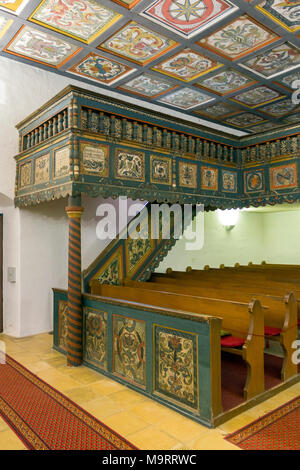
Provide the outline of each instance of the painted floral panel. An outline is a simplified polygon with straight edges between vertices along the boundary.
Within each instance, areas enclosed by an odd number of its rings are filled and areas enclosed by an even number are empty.
[[[20,166],[19,173],[20,171],[19,182],[19,187],[20,189],[24,187],[32,185],[31,184],[31,179],[32,163],[30,162],[28,162],[21,165]]]
[[[163,73],[167,75],[187,82],[206,73],[210,72],[221,66],[222,64],[197,52],[190,49],[184,49],[184,50],[174,55],[154,66],[153,70]]]
[[[270,16],[273,20],[277,22],[282,26],[292,32],[300,29],[300,6],[299,1],[283,0],[265,0],[256,7],[268,16]]]
[[[146,322],[118,315],[113,315],[113,372],[126,380],[139,386],[146,386]]]
[[[68,302],[66,301],[60,300],[58,306],[58,315],[59,319],[58,324],[58,345],[62,350],[66,351],[67,349],[68,324],[68,319],[67,321],[68,313]]]
[[[70,72],[98,81],[104,84],[109,85],[120,79],[125,77],[135,70],[132,68],[118,62],[99,55],[92,52],[80,62],[69,69]]]
[[[282,165],[275,167],[270,168],[270,185],[272,190],[275,190],[287,188],[293,188],[298,186],[297,171],[297,167],[296,163],[294,164],[286,165]]]
[[[222,170],[221,177],[222,175],[222,191],[226,192],[235,193],[237,192],[237,174],[238,173],[227,170]]]
[[[111,52],[138,63],[145,64],[153,60],[174,47],[179,44],[174,41],[147,28],[134,22],[130,22],[99,46],[100,48]]]
[[[148,236],[148,238],[138,238],[134,239],[129,237],[126,242],[126,250],[127,268],[127,272],[131,273],[139,268],[140,264],[147,258],[151,251],[152,247],[151,241]],[[146,224],[142,224],[141,232],[146,234],[150,227]]]
[[[247,128],[247,131],[252,131],[250,132],[256,133],[270,130],[274,130],[277,126],[277,124],[272,122],[265,122],[265,123],[257,125],[253,127]]]
[[[280,84],[282,84],[290,89],[298,89],[299,87],[300,86],[296,83],[295,85],[294,82],[299,81],[300,84],[300,70],[299,70],[292,73],[290,73],[286,76],[284,78],[278,79],[277,79]]]
[[[62,148],[55,151],[54,156],[54,177],[56,178],[65,176],[69,175],[70,163],[70,151],[69,146],[66,146]]]
[[[167,81],[163,79],[159,79],[151,75],[147,74],[143,74],[129,81],[121,86],[120,89],[151,98],[159,96],[170,90],[174,88],[174,85]]]
[[[218,190],[218,169],[210,167],[202,167],[201,170],[201,188],[207,190]]]
[[[42,2],[31,16],[30,20],[73,37],[87,43],[92,41],[100,34],[122,17],[121,15],[103,5],[97,1],[93,0],[60,0],[58,3],[57,0],[43,0]]]
[[[297,113],[286,117],[285,120],[289,122],[296,123],[300,123],[300,113]]]
[[[119,285],[124,276],[123,267],[123,254],[122,247],[120,247],[115,254],[110,257],[98,271],[94,276],[93,279],[97,279],[101,284]]]
[[[212,76],[199,80],[196,85],[200,86],[221,95],[224,95],[228,93],[231,93],[247,86],[252,85],[255,81],[235,70],[230,68],[219,72]]]
[[[277,46],[272,49],[265,52],[261,53],[240,65],[266,78],[270,78],[274,77],[283,72],[294,69],[300,65],[300,53],[299,49],[295,46],[288,43],[284,43],[278,46]]]
[[[278,36],[257,22],[246,15],[244,15],[234,20],[219,30],[213,33],[207,37],[200,40],[199,45],[206,47],[232,60],[241,57],[274,41],[279,38]]]
[[[155,380],[154,387],[156,392],[162,395],[167,399],[175,400],[181,406],[190,407],[196,409],[198,408],[198,388],[197,365],[197,340],[194,334],[154,325],[155,357]]]
[[[280,117],[286,114],[299,108],[297,105],[292,102],[290,98],[283,100],[260,108],[260,111],[275,117]]]
[[[170,158],[157,156],[155,155],[150,155],[151,180],[152,183],[161,184],[166,184],[171,185],[171,175],[172,177],[171,168],[171,164],[172,162]]]
[[[193,189],[197,188],[197,177],[198,165],[196,164],[180,161],[179,164],[179,185],[185,187],[193,188]]]
[[[242,104],[252,108],[259,106],[264,104],[284,97],[285,96],[276,91],[266,86],[261,86],[254,88],[238,94],[233,97],[232,100],[236,101]]]
[[[48,182],[50,177],[50,154],[46,154],[35,159],[34,176],[34,183],[37,184]]]
[[[84,360],[105,370],[107,369],[107,312],[96,309],[87,308],[84,308],[85,322],[85,330],[84,328],[85,335]]]
[[[109,146],[104,144],[99,144],[81,143],[80,147],[81,161],[81,172],[85,173],[98,175],[100,177],[107,177],[109,169],[108,163],[109,153]]]
[[[159,99],[158,101],[164,103],[183,109],[190,109],[213,100],[214,99],[205,94],[189,88],[182,88]]]
[[[248,126],[257,124],[264,121],[265,120],[261,117],[257,115],[250,113],[245,113],[233,116],[232,116],[225,119],[224,122],[234,125],[234,126],[243,128]]]
[[[234,113],[237,109],[232,106],[231,106],[226,103],[216,103],[216,104],[205,107],[195,111],[195,113],[210,117],[215,119],[230,114]]]
[[[56,67],[60,66],[72,57],[72,56],[80,50],[76,46],[65,41],[57,37],[36,29],[34,29],[28,26],[23,26],[5,49],[6,52],[21,56],[27,57],[27,58]]]
[[[179,0],[175,1],[171,0],[157,0],[143,12],[144,16],[181,35],[188,38],[193,36],[211,25],[215,25],[219,21],[237,9],[231,2],[220,0]]]
[[[145,177],[145,154],[141,152],[133,152],[129,150],[125,150],[117,149],[116,152],[115,161],[116,177],[125,179],[130,180],[143,181]]]

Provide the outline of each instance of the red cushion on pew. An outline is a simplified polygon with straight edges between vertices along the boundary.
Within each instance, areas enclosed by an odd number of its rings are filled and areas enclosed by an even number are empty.
[[[281,329],[279,328],[274,328],[265,326],[264,331],[265,335],[271,336],[275,336],[280,334],[281,333]]]
[[[226,347],[237,347],[242,346],[245,342],[245,340],[237,337],[231,336],[226,336],[221,338],[221,346]]]

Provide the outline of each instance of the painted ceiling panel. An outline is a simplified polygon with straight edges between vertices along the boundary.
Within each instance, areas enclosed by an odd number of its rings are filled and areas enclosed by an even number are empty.
[[[161,106],[169,113],[175,109],[190,117],[203,119],[212,127],[217,124],[225,126],[228,133],[241,131],[252,134],[300,122],[300,113],[297,104],[292,101],[293,92],[300,87],[300,2],[283,0],[119,0],[0,0],[0,54],[4,56],[72,78],[76,78],[87,84],[99,85],[99,93],[108,87],[120,94]]]
[[[71,0],[63,2],[56,0],[43,0],[33,13],[29,18],[30,21],[37,23],[87,43],[91,42],[102,33],[123,16],[93,0],[77,1]]]
[[[152,68],[159,72],[178,79],[184,81],[188,82],[202,75],[212,71],[222,66],[223,64],[201,54],[197,51],[194,51],[190,49],[185,49],[161,62]]]
[[[232,60],[240,58],[273,42],[280,38],[275,34],[266,28],[247,15],[238,18],[219,29],[219,30],[200,40],[199,44],[204,47],[216,52],[222,56]]]
[[[41,31],[28,26],[23,26],[4,50],[7,52],[22,57],[26,57],[32,60],[47,64],[53,67],[57,67],[61,66],[75,54],[80,50],[74,45],[64,40],[54,36],[46,31]]]
[[[174,30],[184,37],[189,38],[193,36],[212,25],[216,24],[223,18],[238,9],[231,2],[219,0],[211,1],[176,0],[174,0],[157,0],[146,9],[142,14],[144,16],[171,30]]]

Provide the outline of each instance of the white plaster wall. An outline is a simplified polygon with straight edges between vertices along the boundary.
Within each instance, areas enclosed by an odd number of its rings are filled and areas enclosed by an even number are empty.
[[[35,207],[20,210],[20,221],[22,229],[21,259],[20,266],[20,323],[19,336],[26,336],[52,330],[53,325],[52,306],[52,288],[56,287],[66,289],[68,275],[67,271],[68,263],[67,255],[68,251],[68,219],[65,212],[66,200],[58,200]],[[82,197],[82,203],[84,210],[82,221],[82,268],[86,269],[105,248],[111,240],[101,240],[97,238],[96,227],[101,217],[95,216],[98,205],[104,202],[103,198],[90,198]],[[105,203],[109,203],[115,208],[118,215],[118,200],[106,199]],[[128,206],[133,203],[129,199]]]
[[[263,226],[265,254],[263,259],[271,263],[300,264],[300,210],[292,210],[287,212],[273,212],[264,214],[263,220],[264,226]]]
[[[0,194],[0,211],[3,215],[3,223],[4,227],[3,234],[3,293],[4,329],[6,333],[14,336],[18,335],[20,328],[20,308],[19,306],[20,274],[17,270],[17,283],[12,283],[8,282],[7,275],[8,267],[15,267],[20,265],[20,231],[18,214],[18,210],[14,209],[13,201],[6,197]]]
[[[191,266],[195,269],[202,269],[206,265],[213,267],[219,267],[220,263],[229,266],[234,265],[235,261],[245,265],[250,261],[257,262],[261,262],[264,253],[263,220],[263,213],[247,212],[241,211],[239,220],[236,226],[230,231],[226,231],[224,227],[219,222],[216,211],[204,213],[204,241],[202,249],[195,251],[189,251],[185,250],[186,239],[178,240],[175,246],[157,268],[157,272],[164,272],[169,266],[176,270],[185,270],[186,266]]]

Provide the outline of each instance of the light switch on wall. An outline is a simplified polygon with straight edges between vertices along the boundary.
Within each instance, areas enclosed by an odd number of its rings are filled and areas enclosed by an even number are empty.
[[[16,281],[16,268],[14,267],[8,267],[8,282],[15,283]]]

